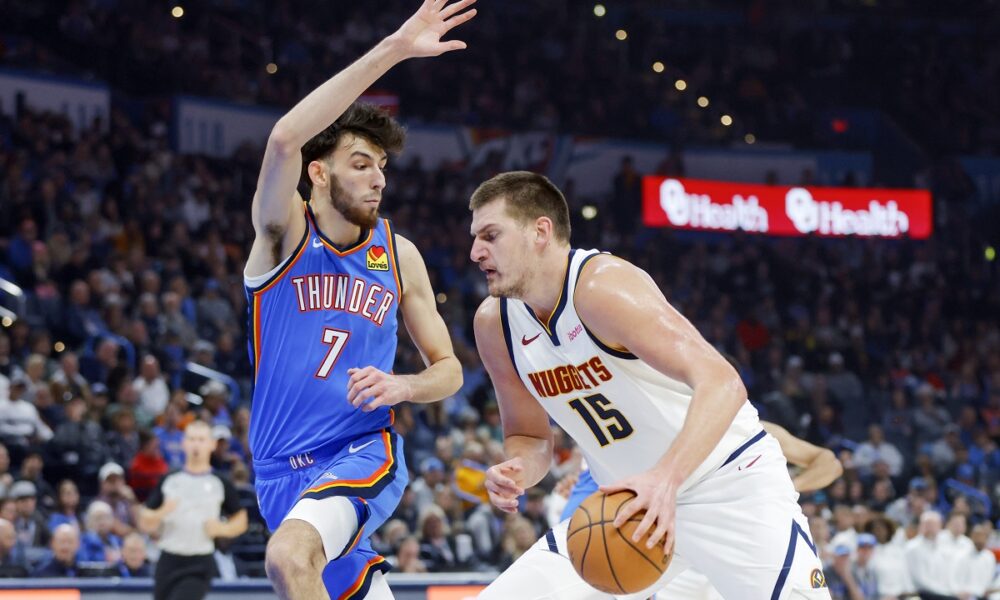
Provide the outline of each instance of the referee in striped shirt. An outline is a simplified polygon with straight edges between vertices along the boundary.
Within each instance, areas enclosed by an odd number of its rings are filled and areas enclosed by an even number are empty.
[[[139,523],[140,529],[147,533],[160,532],[158,544],[162,552],[154,573],[154,600],[202,600],[207,593],[216,570],[213,556],[215,548],[214,539],[219,537],[230,538],[238,536],[246,531],[248,523],[246,510],[240,507],[237,491],[228,480],[212,471],[210,457],[215,445],[209,425],[202,421],[194,421],[186,427],[182,444],[185,455],[184,469],[165,475],[141,509]]]

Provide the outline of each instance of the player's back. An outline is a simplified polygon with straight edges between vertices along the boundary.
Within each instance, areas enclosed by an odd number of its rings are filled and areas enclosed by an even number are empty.
[[[657,371],[633,355],[607,346],[585,327],[576,311],[573,298],[578,278],[586,261],[599,254],[596,250],[571,250],[561,297],[553,313],[547,320],[539,319],[525,303],[511,299],[500,299],[501,323],[510,357],[527,389],[570,436],[579,443],[598,483],[603,484],[650,469],[669,447],[683,425],[693,393],[690,387]],[[714,451],[694,473],[686,485],[692,483],[721,463],[744,442],[762,431],[755,408],[746,402]]]
[[[391,373],[396,350],[397,312],[401,290],[393,233],[387,220],[380,219],[374,228],[363,233],[358,243],[339,249],[317,229],[314,216],[306,206],[307,231],[291,256],[266,275],[245,279],[249,308],[249,350],[255,376],[254,400],[251,411],[250,444],[255,460],[297,455],[390,426],[392,411],[384,407],[368,413],[355,409],[346,399],[349,368],[371,366]]]

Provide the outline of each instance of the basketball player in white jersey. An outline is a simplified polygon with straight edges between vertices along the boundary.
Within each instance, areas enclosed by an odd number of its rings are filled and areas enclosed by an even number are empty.
[[[747,600],[828,599],[830,595],[777,440],[765,433],[735,369],[669,304],[647,273],[625,261],[596,251],[571,249],[568,206],[560,191],[543,176],[526,172],[500,174],[481,185],[472,195],[472,258],[486,274],[490,295],[475,314],[477,348],[496,388],[509,460],[488,469],[486,486],[494,506],[516,513],[519,496],[545,476],[553,456],[549,416],[580,444],[595,479],[603,491],[632,490],[637,496],[620,511],[614,524],[618,528],[639,510],[646,509],[632,543],[662,544],[675,555],[664,575],[650,589],[621,598],[646,599],[691,565],[704,574],[725,598]],[[489,599],[559,598],[538,593],[538,579],[576,585],[580,580],[565,555],[566,521],[550,535],[551,558],[518,576],[502,575],[479,597]]]

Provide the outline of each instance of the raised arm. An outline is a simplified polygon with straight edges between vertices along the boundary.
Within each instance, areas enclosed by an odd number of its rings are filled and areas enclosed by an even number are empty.
[[[536,485],[547,473],[552,461],[553,441],[547,413],[526,388],[515,370],[508,352],[501,327],[499,301],[494,298],[487,298],[478,309],[474,319],[474,329],[478,352],[494,386],[501,417],[507,461],[491,467],[487,472],[486,486],[492,503],[506,512],[517,512],[518,498],[526,488]]]
[[[252,222],[257,235],[247,263],[247,273],[252,276],[267,272],[292,250],[304,233],[305,222],[301,215],[301,198],[296,191],[302,172],[301,148],[312,138],[328,127],[367,89],[394,65],[408,58],[436,56],[448,51],[465,48],[464,41],[442,41],[441,37],[456,26],[475,16],[475,9],[462,12],[476,0],[463,0],[450,4],[445,0],[425,0],[418,10],[394,33],[383,40],[365,55],[306,96],[276,123],[269,136],[252,206]]]
[[[407,239],[397,235],[397,248],[402,279],[403,296],[400,302],[400,309],[409,335],[422,357],[426,367],[422,372],[411,375],[390,375],[370,366],[359,369],[350,369],[348,400],[365,411],[370,411],[380,406],[390,406],[402,401],[426,403],[440,400],[456,392],[462,386],[462,370],[454,350],[446,324],[438,312],[434,294],[424,262],[417,248]]]
[[[689,321],[670,305],[648,274],[623,260],[609,256],[597,256],[584,268],[574,299],[578,312],[586,326],[599,338],[611,346],[626,349],[658,371],[693,388],[693,395],[684,424],[677,437],[652,471],[628,479],[615,486],[601,487],[607,491],[618,489],[633,489],[639,497],[625,506],[616,519],[616,526],[623,525],[638,509],[647,508],[647,514],[636,531],[635,540],[641,539],[655,521],[658,526],[649,540],[650,546],[669,532],[672,536],[676,495],[680,486],[709,455],[719,442],[747,399],[747,393],[739,376],[730,364],[706,341]]]
[[[769,422],[762,422],[764,429],[777,439],[788,462],[802,468],[793,481],[797,492],[809,492],[825,488],[840,476],[843,472],[843,468],[840,462],[831,450],[814,445],[798,438],[779,425]]]

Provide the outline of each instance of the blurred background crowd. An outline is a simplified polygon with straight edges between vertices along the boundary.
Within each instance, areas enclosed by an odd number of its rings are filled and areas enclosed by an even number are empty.
[[[638,212],[641,174],[624,160],[592,220],[575,220],[573,245],[610,250],[649,271],[669,299],[718,349],[734,359],[761,416],[839,455],[845,474],[827,489],[801,498],[836,597],[851,598],[841,579],[881,584],[880,597],[919,591],[957,596],[973,563],[991,588],[999,539],[992,530],[1000,512],[1000,277],[981,249],[998,235],[973,207],[976,190],[947,166],[955,153],[996,153],[1000,144],[1000,57],[996,16],[967,3],[939,25],[931,3],[916,3],[917,21],[905,27],[847,2],[828,2],[827,17],[810,25],[757,2],[681,2],[682,8],[741,18],[655,19],[657,3],[628,1],[617,19],[638,42],[627,45],[593,30],[609,26],[569,1],[491,5],[469,32],[470,51],[443,60],[408,63],[380,83],[399,94],[402,116],[409,120],[657,138],[664,146],[663,173],[683,175],[686,144],[731,142],[735,133],[690,106],[676,78],[740,116],[740,132],[799,146],[837,145],[807,124],[830,104],[878,105],[909,131],[928,157],[909,181],[935,191],[936,232],[930,241],[820,240],[682,234],[642,227]],[[198,417],[211,422],[217,445],[212,464],[233,479],[252,517],[249,533],[218,548],[223,576],[261,576],[266,529],[257,514],[247,436],[252,395],[242,271],[253,233],[248,213],[262,148],[245,147],[229,160],[176,154],[164,133],[168,106],[148,99],[117,106],[107,123],[76,131],[64,116],[22,108],[14,118],[0,114],[0,278],[23,289],[0,330],[0,574],[144,574],[156,548],[135,530],[135,509],[167,471],[184,463],[179,443],[185,424]],[[395,516],[376,536],[376,546],[403,572],[496,570],[510,564],[555,522],[580,466],[580,454],[559,430],[552,474],[525,496],[522,513],[511,517],[489,507],[483,487],[484,469],[503,457],[501,425],[491,387],[474,349],[471,316],[485,294],[484,280],[468,259],[468,198],[477,184],[500,170],[499,163],[431,165],[406,154],[391,165],[383,211],[422,252],[464,370],[464,388],[441,404],[397,407],[396,427],[404,438],[411,483]],[[334,24],[311,18],[299,2],[215,2],[186,20],[171,18],[166,4],[77,0],[66,7],[0,0],[0,65],[91,73],[124,94],[188,91],[286,107],[399,24],[413,2],[344,5]],[[421,358],[404,338],[396,362],[398,372],[418,370]],[[670,57],[670,79],[648,69],[655,55]],[[572,182],[563,182],[574,213],[583,205]],[[280,66],[272,77],[261,66],[269,60]]]

